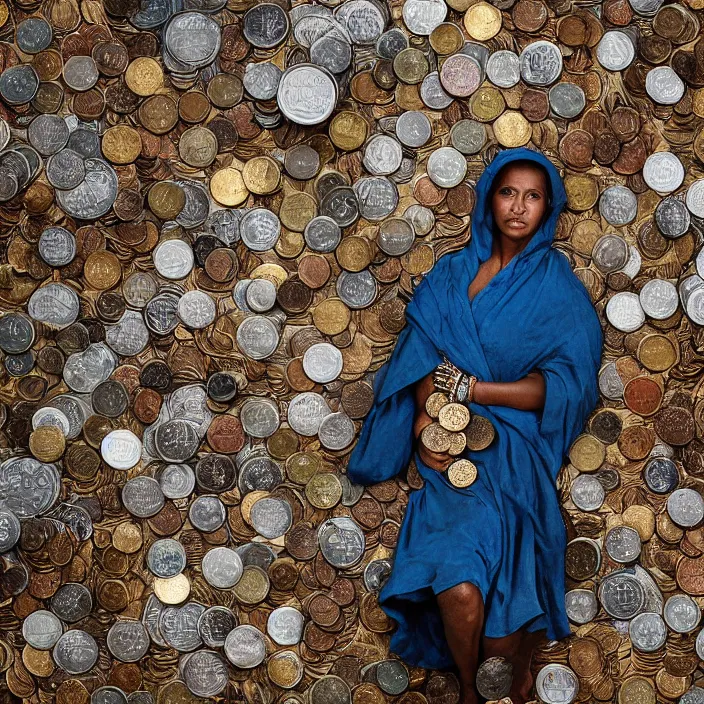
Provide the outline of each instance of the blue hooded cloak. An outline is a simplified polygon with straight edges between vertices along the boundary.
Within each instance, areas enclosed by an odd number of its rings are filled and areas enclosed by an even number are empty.
[[[566,533],[555,485],[564,457],[597,403],[602,334],[599,319],[586,290],[573,272],[566,257],[551,246],[559,215],[566,203],[566,193],[557,169],[543,154],[524,148],[500,151],[478,180],[471,224],[471,240],[463,250],[443,257],[416,289],[406,311],[407,323],[388,362],[378,371],[374,382],[375,400],[348,463],[347,474],[351,482],[370,484],[392,478],[408,466],[414,446],[415,385],[442,361],[440,350],[459,368],[483,381],[512,382],[538,369],[547,385],[544,409],[532,412],[501,406],[470,404],[470,411],[491,419],[497,435],[488,449],[462,453],[477,466],[478,479],[467,489],[455,488],[442,473],[427,467],[416,454],[416,463],[425,485],[411,492],[395,550],[393,571],[378,595],[380,605],[398,624],[391,638],[391,650],[408,663],[428,668],[445,668],[453,663],[434,595],[461,582],[470,581],[480,589],[485,605],[485,636],[501,638],[525,626],[530,632],[546,628],[548,639],[561,639],[571,634],[564,606]],[[526,246],[470,301],[467,291],[481,264],[491,256],[493,235],[491,182],[504,164],[519,159],[534,161],[548,170],[552,199],[542,224]]]

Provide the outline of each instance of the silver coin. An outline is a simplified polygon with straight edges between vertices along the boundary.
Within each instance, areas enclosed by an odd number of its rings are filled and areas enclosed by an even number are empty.
[[[168,645],[180,652],[190,652],[199,648],[202,644],[197,625],[200,617],[206,609],[204,605],[193,602],[189,602],[181,607],[166,607],[161,611],[158,621],[160,634]]]
[[[78,153],[84,158],[101,158],[100,136],[92,129],[78,128],[71,132],[66,145],[69,149]]]
[[[257,566],[266,571],[267,571],[278,555],[274,552],[271,547],[263,543],[255,542],[250,542],[236,548],[236,552],[240,555],[244,566]]]
[[[256,47],[266,49],[272,48],[284,41],[290,29],[288,14],[280,7],[273,3],[259,3],[245,13],[243,21],[243,33],[248,42]]]
[[[363,580],[365,588],[368,592],[378,593],[389,578],[392,570],[393,560],[384,558],[372,560],[366,565],[363,575]]]
[[[443,188],[452,188],[460,184],[465,178],[467,171],[467,162],[465,156],[453,147],[442,147],[432,152],[428,160],[426,166],[427,173],[430,179],[437,185]]]
[[[642,265],[642,259],[640,253],[636,247],[629,244],[628,249],[629,255],[626,264],[619,271],[632,279],[639,273]]]
[[[154,436],[155,447],[159,455],[165,462],[172,463],[184,462],[192,458],[197,451],[200,444],[200,438],[192,422],[182,418],[174,418],[159,425]]]
[[[280,424],[280,419],[277,404],[269,398],[253,398],[246,400],[240,411],[240,420],[244,430],[248,435],[258,438],[266,438],[272,435],[278,428]]]
[[[311,9],[307,9],[305,13],[301,10],[299,15],[298,7],[293,7],[290,13],[291,18],[294,23],[294,29],[293,33],[296,43],[305,48],[308,49],[320,38],[337,28],[340,32],[345,31],[341,24],[334,19],[332,15],[332,11],[326,7],[309,5]]]
[[[399,198],[398,191],[393,181],[383,176],[359,178],[354,184],[353,190],[359,205],[359,215],[372,222],[380,221],[391,215],[397,207]]]
[[[305,619],[303,615],[298,609],[288,606],[283,606],[273,610],[269,615],[267,622],[267,632],[274,642],[282,646],[296,645],[301,641]]]
[[[338,94],[338,88],[333,76],[324,68],[311,64],[299,64],[287,68],[282,75],[277,92],[277,103],[282,114],[292,122],[305,126],[319,124],[325,121],[332,113],[337,102]]]
[[[217,496],[209,495],[204,495],[196,498],[191,504],[189,508],[189,518],[194,528],[207,533],[215,531],[224,524],[226,517],[226,510],[224,505]]]
[[[350,66],[352,59],[352,49],[348,37],[343,36],[340,32],[332,31],[327,34],[317,39],[310,47],[310,59],[312,63],[323,67],[334,74],[338,74],[346,70]]]
[[[521,76],[520,71],[520,61],[518,56],[515,52],[506,50],[499,50],[492,53],[489,58],[486,65],[486,74],[488,79],[496,86],[502,88],[510,88],[516,85],[519,81]]]
[[[93,58],[89,56],[79,55],[75,55],[68,58],[64,64],[62,74],[65,82],[68,87],[75,91],[81,92],[89,90],[95,86],[99,77],[97,66]]]
[[[195,487],[195,475],[192,468],[185,464],[168,464],[162,471],[159,477],[159,482],[163,493],[166,498],[175,499],[186,498],[192,493]]]
[[[685,84],[670,66],[658,66],[648,71],[645,78],[645,86],[648,96],[656,103],[667,105],[674,105],[683,97],[685,90]]]
[[[318,431],[318,437],[322,446],[329,450],[338,451],[347,447],[353,442],[355,435],[355,428],[353,422],[345,413],[338,412],[327,415],[321,422]]]
[[[283,480],[282,470],[272,459],[265,455],[255,455],[247,458],[240,466],[240,474],[238,480],[238,485],[240,492],[244,494],[254,491],[270,491],[281,483]]]
[[[111,686],[102,686],[94,690],[91,695],[91,704],[128,704],[127,695],[119,688]]]
[[[204,384],[189,384],[179,387],[168,396],[167,401],[168,410],[172,419],[181,419],[189,421],[193,426],[199,438],[204,437],[211,422],[213,415],[208,406],[207,390]]]
[[[79,393],[92,393],[101,382],[106,381],[117,367],[118,359],[114,353],[104,342],[90,344],[85,351],[72,354],[67,358],[63,371],[63,379],[72,390]]]
[[[129,397],[127,391],[122,383],[114,380],[109,379],[100,383],[95,389],[92,394],[92,402],[94,410],[97,414],[112,418],[118,418],[126,411],[129,404]]]
[[[318,541],[323,556],[330,564],[339,569],[350,567],[361,560],[365,547],[365,538],[363,532],[353,519],[346,517],[337,517],[325,520],[318,528]]]
[[[163,507],[165,503],[165,499],[158,482],[153,478],[146,476],[139,476],[128,480],[122,489],[121,495],[123,504],[129,513],[140,518],[148,518],[157,514]]]
[[[683,236],[689,229],[691,221],[690,213],[685,204],[677,198],[668,196],[662,199],[655,208],[655,222],[658,229],[664,237],[674,239]]]
[[[169,55],[177,61],[192,69],[203,68],[212,62],[217,56],[220,49],[221,39],[221,29],[219,24],[213,19],[199,12],[192,11],[179,13],[173,16],[164,29],[164,45]]]
[[[697,287],[690,292],[687,296],[685,304],[685,311],[690,320],[699,325],[704,325],[704,287]]]
[[[396,134],[400,142],[405,145],[412,148],[419,148],[428,142],[432,135],[432,127],[429,119],[422,111],[406,111],[400,115],[396,123]]]
[[[237,329],[236,338],[238,346],[243,354],[252,359],[257,360],[265,359],[273,354],[279,343],[279,333],[274,323],[267,317],[255,315],[244,320]]]
[[[604,68],[610,71],[623,71],[632,63],[635,58],[635,48],[632,40],[627,33],[617,30],[609,30],[604,33],[596,48],[596,55],[599,62]]]
[[[60,488],[60,476],[54,464],[44,464],[31,457],[16,457],[7,460],[0,465],[0,508],[11,512],[19,518],[32,518],[49,510],[58,499]]]
[[[332,218],[339,227],[346,227],[354,223],[360,217],[359,206],[355,190],[347,185],[333,188],[321,197],[320,208],[320,214]]]
[[[72,629],[65,632],[57,641],[52,652],[53,658],[58,667],[68,674],[81,674],[90,671],[97,661],[99,653],[98,645],[93,637],[84,631],[76,629]]]
[[[215,320],[216,312],[216,304],[212,297],[203,291],[197,290],[193,290],[185,293],[179,300],[177,311],[181,322],[187,327],[191,329],[202,329],[209,326]]]
[[[615,293],[609,300],[606,307],[606,316],[610,324],[622,332],[633,332],[641,327],[645,321],[645,315],[638,294],[626,291]]]
[[[262,313],[268,311],[273,308],[276,302],[276,295],[277,291],[274,283],[266,279],[254,279],[247,288],[245,294],[248,307],[255,313]]]
[[[31,145],[43,156],[49,156],[56,153],[62,149],[67,145],[70,135],[68,127],[64,119],[56,115],[46,114],[40,114],[32,120],[28,128],[27,133],[28,139]]]
[[[18,46],[24,53],[31,54],[36,54],[46,49],[50,46],[52,40],[53,34],[51,26],[46,20],[40,17],[29,17],[18,24],[16,29],[15,40]]]
[[[117,620],[109,629],[106,640],[107,646],[114,657],[123,662],[138,662],[148,651],[150,642],[148,634],[143,624],[137,620]]]
[[[387,694],[394,696],[398,695],[405,691],[409,686],[409,675],[405,665],[400,660],[390,659],[379,662],[376,671],[376,681],[380,689]]]
[[[228,671],[227,664],[219,654],[213,651],[205,650],[200,650],[187,656],[183,660],[181,668],[185,683],[191,693],[199,697],[213,697],[219,695],[228,685]]]
[[[688,488],[674,490],[667,499],[667,512],[674,523],[679,526],[685,528],[690,528],[698,524],[704,517],[704,500],[699,492]]]
[[[704,688],[693,685],[678,699],[678,704],[704,704]],[[701,660],[699,644],[699,635],[697,638],[697,652]]]
[[[686,193],[686,206],[691,213],[697,217],[704,218],[704,179],[697,179],[690,184]]]
[[[138,354],[144,350],[149,343],[150,338],[148,329],[140,312],[132,310],[126,310],[118,322],[105,328],[105,341],[114,352],[121,356],[130,357]]]
[[[219,589],[228,589],[236,585],[242,576],[243,572],[243,565],[240,556],[232,549],[225,547],[216,547],[209,550],[203,557],[201,567],[203,575],[206,580],[210,585]]]
[[[683,594],[675,594],[667,599],[664,606],[663,616],[668,626],[674,631],[678,633],[687,633],[692,631],[699,625],[701,618],[701,611],[699,606],[689,595]]]
[[[340,273],[336,282],[336,290],[339,297],[349,308],[356,309],[364,308],[369,306],[375,301],[378,291],[377,281],[367,269],[359,272],[350,272],[344,271]]]
[[[599,388],[601,393],[607,398],[611,400],[618,400],[623,398],[624,388],[624,384],[619,374],[614,362],[609,362],[602,367],[599,373]]]
[[[341,240],[342,235],[340,226],[330,217],[321,215],[310,220],[305,229],[304,234],[306,245],[312,250],[317,252],[326,253],[333,252]]]
[[[91,592],[85,585],[78,583],[66,583],[58,589],[51,599],[51,610],[63,621],[70,623],[74,623],[80,621],[90,615],[93,605],[93,601]]]
[[[113,205],[117,196],[118,188],[118,182],[117,175],[114,169],[102,159],[94,158],[84,159],[85,177],[79,185],[69,190],[60,190],[56,192],[56,199],[61,208],[72,217],[84,220],[95,220],[108,212]]]
[[[562,54],[557,46],[550,41],[540,40],[529,44],[524,48],[519,57],[521,77],[528,85],[546,86],[555,82],[561,76],[563,65]]]
[[[256,627],[249,625],[240,625],[232,630],[227,636],[224,648],[227,659],[238,668],[253,668],[262,663],[266,655],[266,645],[264,636]]]
[[[421,237],[430,233],[435,225],[435,215],[431,209],[417,204],[413,204],[407,208],[403,214],[403,218],[407,220],[411,225],[415,236]]]
[[[240,223],[240,233],[242,241],[251,251],[261,252],[271,249],[276,245],[281,233],[281,224],[277,215],[266,208],[260,207],[249,210],[242,219]]]
[[[393,27],[381,35],[376,42],[376,53],[379,57],[390,60],[394,59],[396,55],[409,46],[408,38],[401,28],[397,27]]]
[[[303,392],[296,395],[289,403],[287,417],[287,421],[292,430],[301,435],[309,437],[317,434],[320,424],[325,416],[332,413],[325,400],[320,394],[313,392]]]
[[[67,148],[65,148],[50,157],[47,162],[45,171],[47,178],[51,185],[57,189],[68,190],[76,188],[84,181],[86,174],[83,157],[79,154]]]
[[[556,115],[566,119],[573,119],[579,115],[584,109],[586,105],[586,98],[584,92],[581,87],[570,82],[559,82],[550,88],[549,93],[549,103],[552,110]]]
[[[32,321],[25,315],[21,313],[7,312],[0,319],[0,349],[8,354],[21,354],[29,350],[35,342],[35,330]]]
[[[367,171],[373,175],[380,176],[391,174],[400,167],[402,158],[402,147],[398,140],[390,136],[382,134],[378,134],[371,137],[365,146],[363,158],[363,164]]]
[[[592,590],[588,589],[574,589],[567,592],[565,596],[565,607],[568,618],[574,623],[581,625],[591,622],[598,612],[598,604],[596,596]]]
[[[563,665],[553,664],[547,664],[539,671],[535,683],[536,693],[545,704],[571,704],[575,699],[579,690],[579,680],[576,674],[569,668]]]
[[[402,13],[403,21],[410,32],[417,35],[426,36],[430,35],[435,28],[444,21],[448,10],[446,3],[442,0],[407,0],[403,5]]]
[[[347,31],[351,42],[358,45],[364,45],[375,44],[383,33],[387,18],[382,14],[381,8],[368,0],[349,0],[339,5],[335,10],[335,17],[344,27]]]
[[[159,630],[159,618],[165,607],[154,594],[150,594],[143,609],[141,620],[147,631],[152,642],[161,647],[169,647],[163,639]]]
[[[154,276],[148,272],[134,272],[123,281],[122,290],[123,295],[128,306],[135,308],[142,309],[158,292],[159,286]]]
[[[63,632],[63,627],[61,622],[56,615],[49,611],[40,609],[29,614],[22,622],[22,635],[25,641],[32,647],[39,650],[50,650],[56,644]]]
[[[606,576],[600,583],[598,592],[599,600],[607,613],[613,618],[621,620],[628,620],[643,610],[645,603],[645,595],[642,585],[633,575],[623,571],[616,571]]]
[[[513,679],[513,665],[503,657],[491,657],[483,661],[477,670],[475,682],[476,687],[479,693],[483,698],[495,700],[504,697],[509,693]]]
[[[50,283],[35,290],[29,299],[27,311],[31,318],[36,321],[41,322],[53,328],[61,329],[73,323],[77,319],[80,309],[78,296],[73,289],[61,283]]]
[[[186,201],[184,207],[176,218],[176,223],[187,229],[193,229],[203,224],[207,219],[210,207],[210,197],[206,186],[199,182],[189,180],[181,179],[176,181],[177,185],[182,188],[186,196]]]
[[[165,278],[173,280],[177,280],[185,278],[191,271],[194,265],[194,257],[192,248],[187,242],[177,239],[170,239],[162,242],[154,249],[152,256],[155,268],[159,274]]]
[[[325,384],[337,379],[342,371],[343,365],[343,360],[341,351],[332,344],[323,342],[311,345],[304,353],[302,363],[304,371],[309,378],[317,383]]]
[[[258,534],[270,540],[284,535],[290,528],[293,520],[291,506],[284,499],[270,498],[264,498],[260,499],[253,504],[251,510],[251,524]]]
[[[582,511],[596,511],[601,507],[605,498],[605,491],[602,485],[596,477],[585,474],[579,474],[573,481],[570,488],[570,496],[575,505]]]
[[[115,469],[126,470],[131,469],[141,460],[142,444],[139,438],[129,430],[125,429],[117,429],[107,434],[103,439],[101,443],[101,455],[104,461],[111,467]]]
[[[604,547],[611,558],[615,561],[621,563],[627,563],[632,562],[638,558],[641,552],[641,542],[639,533],[633,527],[622,525],[612,527],[607,531],[604,542]]]
[[[178,294],[168,291],[158,294],[147,303],[144,312],[144,318],[147,328],[153,333],[157,335],[166,335],[174,331],[179,322],[178,315],[178,304],[180,297]]]
[[[18,541],[20,536],[21,528],[20,522],[16,515],[11,511],[7,509],[0,509],[0,553],[5,553],[12,549]]]
[[[646,183],[651,189],[660,193],[669,193],[678,189],[683,184],[685,172],[681,161],[675,154],[665,151],[659,151],[648,156],[643,167],[643,178]]]
[[[35,96],[39,87],[39,79],[35,70],[30,64],[20,64],[5,69],[0,76],[0,94],[5,102],[11,106],[29,103]]]
[[[80,396],[71,394],[60,394],[49,401],[48,405],[59,410],[65,415],[69,422],[69,431],[66,435],[66,440],[74,439],[79,435],[86,420],[92,413],[92,409],[89,403]]]
[[[68,436],[71,430],[71,425],[69,420],[65,414],[57,408],[49,407],[45,407],[37,410],[32,417],[32,428],[35,429],[42,426],[51,425],[59,428],[65,436]]]
[[[228,633],[238,625],[236,616],[229,608],[218,606],[213,606],[204,611],[200,617],[198,623],[198,628],[199,634],[204,644],[208,647],[223,647]]]
[[[232,294],[234,302],[237,308],[245,312],[254,313],[249,307],[246,301],[246,292],[253,279],[239,279],[236,283],[233,289],[233,294]]]
[[[637,212],[637,200],[635,195],[628,187],[616,185],[607,188],[603,191],[599,200],[599,209],[600,213],[609,224],[619,227],[625,226],[634,220]]]
[[[447,93],[440,80],[440,76],[438,71],[432,71],[425,76],[421,84],[420,91],[421,99],[426,106],[434,110],[442,110],[449,106],[453,101],[454,97]]]
[[[282,71],[274,63],[262,62],[260,63],[248,63],[245,68],[245,72],[242,80],[244,88],[249,95],[256,100],[263,101],[275,98],[282,75]]]
[[[641,305],[646,315],[654,319],[663,320],[668,318],[676,312],[679,302],[678,293],[675,285],[668,281],[660,279],[651,279],[644,285],[639,294]]]
[[[389,218],[383,221],[380,226],[376,241],[381,251],[390,256],[401,256],[410,250],[415,240],[416,233],[410,219],[407,219],[408,209],[403,218],[395,217]],[[424,206],[417,206],[421,208]]]
[[[643,471],[644,479],[649,489],[654,492],[660,494],[668,494],[676,489],[679,483],[679,473],[676,465],[670,458],[664,457],[653,457],[647,461]]]
[[[455,123],[450,130],[450,141],[453,147],[463,155],[470,155],[479,153],[485,145],[487,139],[485,126],[479,122],[469,119],[464,119]]]
[[[633,647],[642,652],[654,652],[658,650],[665,644],[667,636],[667,629],[662,617],[657,613],[643,612],[632,619],[629,623],[629,636]]]
[[[76,241],[74,235],[64,228],[56,226],[45,229],[42,233],[39,240],[38,245],[39,254],[46,263],[54,267],[64,266],[72,261],[76,254]]]

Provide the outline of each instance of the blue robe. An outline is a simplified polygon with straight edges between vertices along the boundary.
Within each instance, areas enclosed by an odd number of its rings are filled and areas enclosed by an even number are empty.
[[[530,631],[546,629],[548,639],[561,639],[571,634],[564,605],[566,532],[554,482],[568,450],[597,403],[602,334],[600,323],[587,291],[574,274],[566,257],[551,247],[558,217],[566,203],[566,193],[558,171],[543,154],[522,148],[500,151],[477,182],[471,241],[463,250],[443,257],[416,289],[406,311],[407,323],[390,358],[375,376],[375,401],[348,462],[347,473],[351,481],[367,485],[391,478],[407,467],[413,450],[414,384],[435,369],[443,351],[456,366],[484,381],[511,382],[539,369],[546,383],[546,403],[540,412],[471,403],[470,411],[491,419],[497,435],[489,448],[462,454],[477,465],[478,479],[467,489],[454,488],[445,475],[426,466],[416,454],[417,467],[425,482],[421,489],[411,492],[396,547],[392,572],[379,594],[380,607],[398,623],[389,647],[409,664],[438,669],[453,664],[434,595],[459,583],[469,581],[480,589],[485,605],[485,636],[501,638],[525,626]],[[521,157],[541,163],[549,172],[552,202],[541,226],[526,246],[470,301],[467,291],[480,266],[491,255],[493,219],[490,198],[491,181],[503,165]]]

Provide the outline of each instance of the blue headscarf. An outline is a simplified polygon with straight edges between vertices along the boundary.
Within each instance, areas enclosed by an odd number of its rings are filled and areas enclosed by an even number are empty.
[[[500,514],[503,527],[500,578],[485,603],[486,635],[497,637],[511,633],[534,617],[532,630],[547,626],[549,638],[560,638],[570,634],[564,607],[564,563],[565,531],[555,487],[557,475],[569,448],[597,403],[602,334],[599,320],[586,289],[574,274],[566,257],[552,246],[557,221],[568,200],[558,170],[542,153],[522,148],[501,151],[484,171],[476,186],[476,203],[471,219],[471,240],[463,250],[443,257],[417,288],[406,310],[407,323],[388,362],[376,373],[375,400],[348,463],[347,476],[356,483],[369,484],[393,477],[408,466],[413,449],[414,385],[442,361],[440,350],[459,368],[483,381],[506,382],[519,380],[532,371],[541,371],[546,385],[546,400],[543,410],[529,411],[500,406],[470,405],[470,411],[491,419],[497,434],[490,448],[477,452],[467,451],[463,454],[478,466],[478,480],[466,490],[453,487],[445,476],[427,467],[416,457],[417,468],[426,481],[442,482],[448,491],[487,495]],[[491,256],[494,222],[491,200],[491,184],[502,167],[517,159],[527,159],[546,168],[552,198],[541,225],[526,246],[470,302],[467,291],[481,264]]]

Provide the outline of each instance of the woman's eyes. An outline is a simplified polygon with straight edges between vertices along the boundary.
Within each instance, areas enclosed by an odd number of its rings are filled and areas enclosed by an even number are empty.
[[[510,195],[512,191],[513,190],[508,187],[502,187],[499,192],[504,195]],[[542,198],[540,194],[536,192],[533,192],[529,194],[529,196],[538,199]]]

